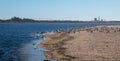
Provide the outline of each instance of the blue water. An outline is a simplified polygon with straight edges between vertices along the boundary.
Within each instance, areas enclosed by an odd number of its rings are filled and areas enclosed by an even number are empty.
[[[0,23],[0,61],[30,61],[31,60],[32,61],[32,59],[38,59],[39,61],[43,61],[41,60],[42,58],[46,58],[44,56],[40,56],[38,55],[38,56],[31,56],[31,55],[25,57],[25,55],[24,55],[24,59],[21,59],[21,55],[20,54],[27,52],[28,53],[28,52],[32,52],[33,54],[38,54],[39,51],[41,51],[42,49],[41,50],[38,49],[38,50],[35,50],[33,51],[33,49],[31,49],[31,48],[35,48],[36,46],[31,45],[34,43],[37,43],[40,42],[41,39],[35,39],[35,37],[33,35],[38,32],[51,32],[51,31],[56,31],[56,30],[67,30],[72,28],[76,28],[76,27],[85,27],[85,26],[99,26],[99,25],[120,25],[120,23]],[[28,47],[27,46],[32,47],[28,49]],[[20,54],[19,53],[18,50],[20,51]],[[31,49],[30,51],[29,49]],[[26,46],[24,47],[24,46]],[[23,50],[21,51],[21,50]],[[29,51],[27,52],[27,51]],[[21,47],[22,46],[22,47]],[[23,58],[23,57],[22,58]],[[32,58],[31,57],[32,57]],[[30,58],[31,58],[31,59]],[[39,58],[39,59],[38,58]],[[34,60],[33,60],[34,61]],[[37,61],[37,60],[36,61]]]

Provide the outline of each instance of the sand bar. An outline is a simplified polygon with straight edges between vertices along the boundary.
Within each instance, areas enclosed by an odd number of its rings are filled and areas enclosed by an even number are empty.
[[[98,26],[94,27],[89,27],[73,29],[68,31],[58,32],[57,32],[53,34],[46,35],[46,40],[37,46],[38,48],[45,47],[50,51],[48,51],[44,52],[44,53],[48,60],[50,59],[54,59],[60,61],[120,61],[120,26]]]

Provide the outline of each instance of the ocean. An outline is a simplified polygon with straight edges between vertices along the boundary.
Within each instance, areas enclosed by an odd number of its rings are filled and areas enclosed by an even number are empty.
[[[0,61],[44,61],[42,60],[46,59],[43,53],[44,49],[44,48],[39,49],[35,49],[36,45],[45,40],[43,39],[45,38],[40,39],[36,39],[35,35],[38,33],[55,32],[53,31],[64,30],[68,30],[74,28],[82,27],[91,26],[109,25],[120,25],[120,23],[112,23],[108,22],[110,23],[0,23]]]

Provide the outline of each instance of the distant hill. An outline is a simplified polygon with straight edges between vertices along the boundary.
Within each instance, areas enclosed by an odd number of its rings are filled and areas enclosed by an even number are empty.
[[[13,17],[13,18],[5,20],[0,20],[0,22],[19,22],[17,23],[22,22],[39,22],[37,21],[32,19],[24,18],[22,19],[18,17]]]
[[[79,21],[75,20],[77,21],[67,20],[37,20],[26,18],[20,19],[22,18],[17,17],[13,17],[13,18],[5,20],[0,19],[0,22],[3,23],[9,22],[12,23],[27,23],[25,22],[30,23],[28,22],[32,23],[30,22],[34,23],[32,22],[41,22],[39,23],[48,22],[50,23],[51,21],[53,24],[53,22],[66,23],[77,23],[81,22],[79,23],[85,22],[89,22],[87,23],[92,22],[97,22],[95,21]],[[120,22],[120,21],[99,21],[102,22]],[[98,23],[99,23],[99,22],[98,21]]]
[[[17,17],[13,17],[13,18],[5,20],[0,19],[0,22],[8,22],[12,23],[10,22],[15,23],[20,23],[33,22],[58,22],[62,23],[71,22],[80,22],[78,21],[65,20],[37,20],[26,18],[20,19],[22,18]]]

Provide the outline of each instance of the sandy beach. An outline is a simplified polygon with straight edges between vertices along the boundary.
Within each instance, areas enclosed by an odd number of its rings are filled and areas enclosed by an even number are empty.
[[[95,27],[90,27],[80,28],[74,29],[67,31],[56,32],[52,34],[49,34],[45,35],[46,39],[46,40],[37,46],[37,48],[45,47],[45,48],[49,50],[50,51],[45,51],[44,53],[48,60],[55,59],[53,60],[62,61],[120,61],[120,26],[97,26]]]

